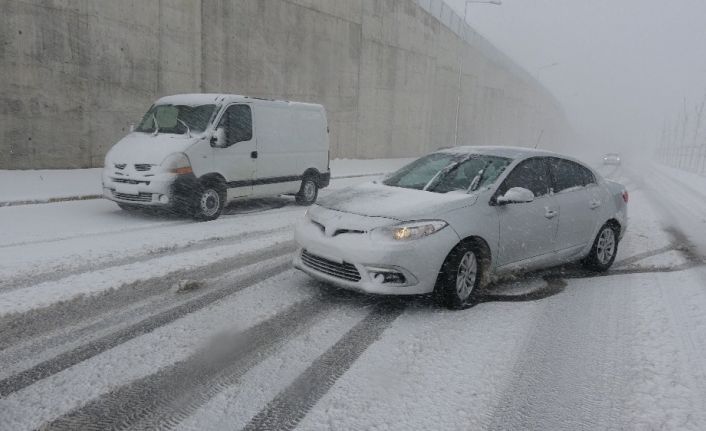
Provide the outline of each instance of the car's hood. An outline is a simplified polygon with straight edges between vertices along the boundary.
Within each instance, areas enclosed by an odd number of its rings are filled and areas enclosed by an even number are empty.
[[[432,218],[440,214],[459,208],[471,205],[478,199],[476,194],[471,195],[464,193],[451,193],[443,194],[388,186],[377,183],[365,183],[333,193],[319,200],[317,204],[326,208],[365,216],[382,217],[405,221],[427,218]]]
[[[183,152],[195,143],[201,137],[194,137],[190,138],[182,135],[162,134],[154,136],[152,134],[140,133],[131,133],[116,144],[109,152],[107,158],[111,163],[144,164],[160,165],[166,157],[174,153]]]

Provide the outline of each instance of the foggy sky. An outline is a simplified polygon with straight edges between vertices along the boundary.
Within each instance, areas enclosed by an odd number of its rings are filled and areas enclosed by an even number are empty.
[[[683,109],[685,96],[690,110],[706,96],[706,0],[503,0],[503,5],[469,4],[468,20],[470,24],[542,82],[560,101],[581,140],[602,150],[651,149],[659,138],[665,119],[675,120]],[[463,16],[464,0],[445,0]],[[559,65],[540,69],[555,62]]]

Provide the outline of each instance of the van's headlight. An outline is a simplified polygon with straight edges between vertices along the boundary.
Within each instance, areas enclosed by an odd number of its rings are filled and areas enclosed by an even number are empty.
[[[448,226],[447,222],[440,220],[428,220],[422,221],[408,222],[397,225],[379,228],[372,231],[374,237],[389,239],[396,241],[409,241],[419,239],[436,233]]]
[[[184,153],[174,153],[165,158],[160,167],[165,171],[170,173],[174,173],[180,175],[189,174],[193,173],[192,167],[188,158]]]

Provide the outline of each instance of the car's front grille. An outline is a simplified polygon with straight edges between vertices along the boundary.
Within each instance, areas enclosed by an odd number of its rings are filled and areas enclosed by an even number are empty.
[[[346,262],[340,263],[329,260],[312,254],[303,249],[301,258],[304,264],[312,269],[325,274],[348,281],[357,282],[361,280],[360,274],[354,265]]]
[[[135,164],[134,167],[136,171],[143,172],[149,171],[152,169],[152,165],[148,164]]]
[[[113,191],[113,196],[117,199],[134,202],[152,202],[152,193],[139,193],[139,195],[134,195],[116,192],[117,191]]]

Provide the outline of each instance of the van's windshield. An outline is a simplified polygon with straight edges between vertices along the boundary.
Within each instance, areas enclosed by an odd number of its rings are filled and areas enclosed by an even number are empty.
[[[155,105],[146,113],[136,131],[146,133],[160,133],[177,134],[181,135],[189,133],[199,133],[205,131],[216,108],[216,104],[195,106],[163,104],[164,105]]]

